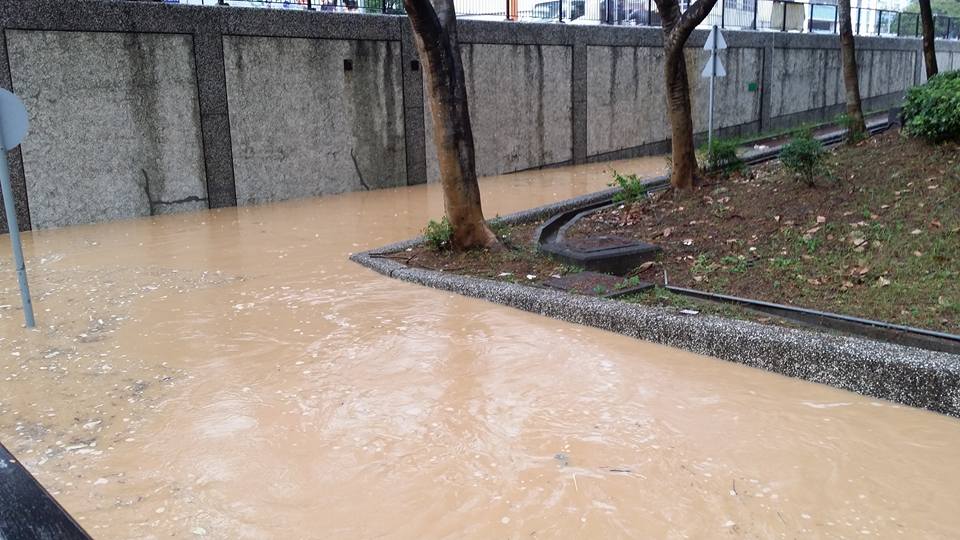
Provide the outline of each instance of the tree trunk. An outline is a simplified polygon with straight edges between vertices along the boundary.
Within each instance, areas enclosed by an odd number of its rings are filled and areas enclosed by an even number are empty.
[[[681,46],[679,50],[667,52],[665,64],[665,76],[667,95],[666,99],[671,127],[672,166],[671,177],[671,185],[675,188],[683,190],[693,189],[694,177],[698,170],[696,158],[693,135],[692,110],[689,92],[689,85],[685,57]]]
[[[852,140],[866,132],[866,128],[862,110],[854,36],[852,30],[850,0],[839,0],[840,41],[844,82],[846,94],[846,106],[847,114],[850,118],[848,138]]]
[[[403,0],[414,32],[415,40],[426,78],[427,95],[430,101],[439,168],[446,215],[453,229],[452,248],[459,250],[480,247],[493,247],[499,243],[484,220],[475,165],[474,143],[467,100],[465,80],[457,35],[455,11],[452,0],[435,0],[436,10],[429,0]]]
[[[672,161],[671,184],[676,190],[692,190],[698,169],[693,138],[693,126],[688,77],[685,58],[683,51],[685,43],[695,27],[709,14],[717,0],[697,0],[689,6],[686,12],[681,13],[678,0],[655,0],[662,21],[663,45],[665,53],[664,66],[666,101],[671,127]]]
[[[938,73],[937,60],[935,50],[935,27],[930,0],[918,0],[919,5],[922,30],[923,44],[923,50],[925,63],[926,75],[928,79]]]

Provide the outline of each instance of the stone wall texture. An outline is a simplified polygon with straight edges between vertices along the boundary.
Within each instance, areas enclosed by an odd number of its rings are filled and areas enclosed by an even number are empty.
[[[411,29],[405,17],[94,0],[0,0],[0,84],[23,97],[33,125],[22,146],[9,154],[15,203],[22,228],[42,228],[224,206],[256,204],[357,190],[417,184],[438,179],[430,108]],[[475,142],[478,174],[490,175],[553,165],[638,156],[668,150],[669,134],[662,78],[661,32],[657,28],[507,23],[461,19],[458,26]],[[747,134],[831,118],[842,110],[844,98],[837,36],[724,31],[729,48],[720,54],[728,76],[717,80],[715,120],[722,136]],[[862,92],[867,109],[897,106],[905,90],[924,80],[919,39],[857,37]],[[686,54],[697,137],[706,131],[709,81],[699,75],[709,56],[702,49],[708,32],[697,29],[688,40]],[[940,41],[937,46],[941,70],[960,69],[960,41]]]
[[[468,101],[477,157],[477,171],[479,175],[493,175],[565,162],[572,160],[572,123],[571,119],[572,87],[572,49],[563,46],[464,44],[461,49],[468,94]],[[435,147],[432,143],[434,132],[429,100],[425,98],[425,112],[424,116],[428,181],[437,181],[439,177]]]
[[[23,165],[33,227],[43,228],[206,208],[206,192],[191,36],[158,34],[7,31],[7,40],[14,91],[23,98],[30,117],[30,131],[22,147]]]
[[[357,190],[406,185],[400,46],[397,42],[375,41],[272,38],[226,36],[224,40],[225,69],[238,205],[253,204]]]

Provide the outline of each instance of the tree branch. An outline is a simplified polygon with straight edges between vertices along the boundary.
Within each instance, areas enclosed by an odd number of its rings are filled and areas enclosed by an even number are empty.
[[[692,31],[709,15],[718,0],[696,0],[681,16],[673,32],[677,35],[676,39],[682,44],[685,43]]]
[[[443,32],[443,27],[437,13],[429,0],[403,0],[404,6],[411,24],[414,28],[416,35],[423,36],[437,37]]]

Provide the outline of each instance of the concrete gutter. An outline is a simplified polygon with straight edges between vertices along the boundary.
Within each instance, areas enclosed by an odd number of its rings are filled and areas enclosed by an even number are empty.
[[[389,277],[489,301],[576,324],[581,324],[770,371],[960,418],[960,356],[885,343],[862,338],[842,336],[703,315],[687,316],[665,309],[577,295],[559,291],[408,267],[383,255],[421,244],[424,238],[420,237],[351,255],[351,260]],[[608,198],[616,190],[607,190],[504,216],[498,221],[518,225]]]

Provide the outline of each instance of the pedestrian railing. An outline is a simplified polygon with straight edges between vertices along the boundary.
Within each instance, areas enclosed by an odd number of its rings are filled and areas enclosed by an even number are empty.
[[[458,16],[466,18],[556,23],[661,26],[661,20],[654,0],[454,0]],[[747,30],[834,34],[839,31],[837,3],[790,0],[718,0],[716,6],[700,26]],[[195,5],[226,5],[242,7],[389,14],[404,14],[403,0],[133,0]],[[851,13],[854,35],[919,37],[921,33],[920,13],[868,8],[854,5]],[[935,35],[941,39],[960,39],[960,17],[934,15]],[[686,7],[689,1],[681,0],[681,6]]]

